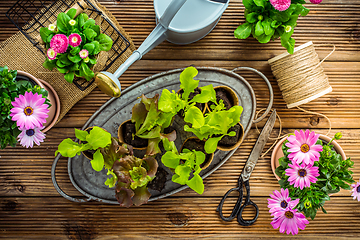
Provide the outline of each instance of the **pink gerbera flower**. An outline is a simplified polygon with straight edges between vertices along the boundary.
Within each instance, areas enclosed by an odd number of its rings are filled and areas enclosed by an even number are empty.
[[[82,41],[81,37],[80,35],[76,33],[72,33],[71,35],[70,33],[68,40],[69,38],[69,43],[72,47],[76,47],[80,45]]]
[[[79,54],[82,59],[83,59],[87,58],[89,54],[87,50],[85,49],[84,49],[80,51]]]
[[[290,185],[294,185],[294,187],[300,187],[301,191],[304,187],[310,187],[310,183],[314,183],[317,181],[317,177],[320,175],[319,172],[318,167],[307,165],[303,162],[300,166],[296,163],[292,163],[294,164],[289,164],[289,168],[285,170],[287,176],[290,176],[288,180],[290,184]]]
[[[67,50],[69,43],[69,41],[66,35],[62,34],[57,34],[51,38],[50,44],[50,48],[52,48],[55,52],[60,53],[65,53]]]
[[[47,56],[50,60],[54,60],[56,57],[57,53],[51,48],[50,47],[47,51]]]
[[[275,195],[270,194],[271,199],[270,197],[268,200],[268,208],[270,208],[269,212],[273,214],[273,213],[281,210],[285,210],[288,207],[293,208],[299,203],[299,199],[298,199],[291,201],[291,198],[289,197],[289,193],[288,189],[281,189],[281,193],[278,191],[276,190],[272,193]]]
[[[290,160],[299,164],[302,162],[313,165],[314,161],[318,161],[320,156],[320,152],[324,149],[321,145],[315,145],[319,137],[319,134],[315,134],[315,132],[311,132],[307,129],[305,132],[301,129],[299,133],[296,129],[295,131],[295,135],[291,135],[286,139],[290,142],[284,144],[291,149],[287,151],[291,153],[288,156]]]
[[[43,142],[45,138],[45,134],[40,131],[40,130],[44,129],[44,126],[40,127],[42,128],[35,127],[30,129],[22,128],[19,129],[22,131],[18,136],[19,141],[22,146],[27,148],[30,147],[32,148],[34,142],[39,146],[41,142]]]
[[[352,189],[351,191],[352,195],[350,196],[353,196],[353,199],[356,199],[356,197],[359,202],[360,200],[360,179],[359,182],[356,183],[351,185]]]
[[[279,11],[284,11],[288,9],[291,4],[291,0],[270,0],[270,2],[275,9]]]
[[[45,98],[43,98],[41,94],[29,92],[25,92],[25,95],[19,95],[19,97],[14,99],[16,100],[10,104],[14,107],[9,111],[11,111],[10,116],[12,117],[12,121],[16,121],[19,128],[32,129],[35,127],[41,128],[44,122],[45,123],[48,116],[49,108],[48,110],[49,105],[45,104]]]
[[[275,230],[276,229],[280,227],[279,231],[282,233],[286,232],[289,236],[290,232],[292,235],[298,234],[298,229],[299,227],[303,231],[308,223],[309,223],[305,216],[296,209],[287,208],[285,211],[279,211],[274,214],[274,218],[271,224]]]
[[[322,2],[322,0],[310,0],[310,2],[314,4],[318,4]]]

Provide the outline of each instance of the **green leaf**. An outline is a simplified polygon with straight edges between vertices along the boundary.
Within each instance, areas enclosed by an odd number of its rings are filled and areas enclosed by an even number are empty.
[[[69,71],[65,68],[57,67],[57,69],[59,72],[64,74],[68,72]]]
[[[195,80],[193,79],[198,73],[197,69],[193,67],[188,67],[182,71],[180,75],[180,84],[181,82],[180,88],[183,89],[184,93],[183,91],[181,98],[186,101],[188,101],[188,96],[189,98],[190,93],[194,92],[194,90],[198,87],[199,81],[200,80]]]
[[[205,121],[204,117],[200,109],[194,106],[193,106],[188,109],[188,110],[185,114],[184,120],[188,123],[191,123],[193,128],[199,128],[204,125]]]
[[[100,51],[109,51],[111,48],[113,43],[112,39],[108,36],[104,34],[100,34],[95,40],[99,42],[100,46]]]
[[[87,29],[91,28],[96,24],[94,19],[89,19],[84,23],[83,28],[83,29]]]
[[[251,31],[252,25],[249,23],[245,23],[241,25],[234,31],[234,36],[239,39],[245,39],[249,37],[251,33]]]
[[[57,60],[56,63],[57,66],[61,68],[63,68],[67,65],[63,64],[60,60]]]
[[[112,175],[112,177],[111,178],[106,180],[104,184],[108,186],[110,188],[114,187],[116,184],[118,179],[116,175],[113,171],[113,170],[108,169],[107,175]]]
[[[262,21],[258,21],[255,26],[255,35],[258,36],[262,35],[264,33],[264,29],[262,25]]]
[[[56,60],[51,60],[45,59],[47,60],[43,63],[43,67],[50,70],[50,71],[53,70],[54,67],[56,67]]]
[[[290,54],[293,54],[294,51],[295,41],[293,38],[287,39],[289,40],[283,39],[281,36],[281,43],[283,47],[285,47]]]
[[[68,54],[68,58],[71,62],[75,63],[79,63],[82,59],[79,55],[79,54],[74,55]]]
[[[84,49],[88,50],[90,56],[91,55],[92,55],[95,48],[95,45],[91,43],[88,43],[84,45],[83,48]]]
[[[258,35],[257,40],[261,43],[268,43],[271,39],[272,35],[269,35],[263,34],[259,36]]]
[[[201,166],[199,165],[203,164],[206,158],[206,156],[203,152],[199,151],[194,151],[195,155],[195,159],[196,165]]]
[[[85,146],[85,145],[74,142],[69,138],[68,138],[64,140],[59,144],[58,149],[55,153],[55,157],[59,152],[62,156],[67,157],[73,157],[77,155],[75,154],[80,154],[81,151],[89,150],[83,147]]]
[[[96,25],[92,25],[94,26],[91,26],[91,29],[95,31],[98,37],[99,34],[100,36],[100,26]]]
[[[86,141],[86,137],[89,133],[86,131],[80,130],[75,128],[75,134],[76,138],[77,138],[82,141]]]
[[[272,20],[269,18],[268,18],[262,22],[262,25],[264,29],[265,34],[267,35],[271,35],[271,36],[273,35],[275,31],[271,26]]]
[[[201,93],[194,96],[194,97],[190,102],[202,103],[206,103],[210,101],[215,102],[216,100],[216,93],[214,89],[212,84],[201,87],[200,86],[201,92]]]
[[[145,120],[148,112],[146,109],[145,105],[141,102],[134,105],[132,109],[132,114],[131,121],[134,122],[135,122],[135,128],[136,132],[139,130],[140,126]]]
[[[79,28],[82,28],[87,20],[88,20],[88,18],[87,14],[83,13],[81,13],[81,15],[80,13],[76,19],[77,23],[78,21]]]
[[[260,7],[265,8],[264,1],[262,0],[253,0],[256,5]]]
[[[78,55],[80,51],[81,50],[79,46],[75,47],[71,47],[70,54],[73,55]]]
[[[257,16],[259,15],[255,12],[252,12],[248,14],[247,13],[246,18],[247,22],[251,23],[255,23],[258,19]]]
[[[101,51],[100,48],[100,43],[97,41],[93,41],[90,43],[94,45],[94,49],[93,54],[96,55]]]
[[[69,9],[70,10],[66,13],[71,19],[75,19],[74,18],[76,14],[76,9],[73,8]]]
[[[59,58],[58,58],[61,63],[66,66],[73,64],[73,62],[69,60],[68,55],[71,55],[69,54],[61,54]]]
[[[187,180],[187,185],[192,189],[199,194],[202,194],[204,192],[204,188],[203,179],[197,174],[195,174],[188,182]]]
[[[186,184],[190,176],[191,170],[192,169],[184,165],[178,165],[175,169],[175,173],[177,173],[173,175],[172,180],[173,181],[175,182],[183,185]]]
[[[167,167],[174,169],[179,165],[180,160],[180,156],[173,152],[167,151],[161,158],[162,163]]]
[[[97,35],[97,34],[93,29],[87,28],[89,29],[85,29],[83,32],[86,37],[89,41],[92,41]],[[92,48],[93,51],[94,47],[94,45]],[[89,42],[88,44],[90,44]],[[85,46],[84,47],[85,49]]]
[[[254,5],[255,7],[254,0],[243,0],[242,2],[246,9],[251,9],[249,10],[253,9]]]
[[[69,22],[71,19],[66,13],[62,12],[58,14],[57,21],[57,27],[59,31],[66,34],[68,30],[72,29],[69,23]]]
[[[219,141],[220,141],[223,136],[219,136],[221,137],[214,137],[210,138],[205,142],[205,146],[204,146],[206,153],[210,154],[211,153],[215,152],[216,149]]]
[[[81,76],[85,77],[87,81],[90,81],[94,76],[94,72],[89,68],[85,62],[81,62],[81,64],[79,70],[80,76]]]
[[[49,36],[53,34],[54,33],[47,28],[43,27],[41,28],[40,29],[40,35],[42,40],[46,43],[48,43],[47,39],[48,39]]]
[[[104,148],[105,147],[111,143],[111,134],[100,127],[94,126],[91,130],[89,134],[89,135],[86,136],[86,141],[91,145],[92,149]]]
[[[301,13],[300,12],[301,16],[306,16],[309,12],[310,10],[305,7],[303,7],[303,9]]]
[[[93,169],[96,171],[101,171],[103,169],[104,165],[104,160],[103,156],[100,152],[100,149],[99,149],[94,153],[93,158],[94,159],[90,161],[91,164]]]

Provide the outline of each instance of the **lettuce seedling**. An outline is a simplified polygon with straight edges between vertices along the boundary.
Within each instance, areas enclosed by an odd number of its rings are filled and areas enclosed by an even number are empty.
[[[191,151],[187,149],[183,149],[182,153],[177,153],[177,150],[170,146],[167,150],[167,152],[162,156],[161,160],[164,165],[174,170],[175,174],[172,177],[172,181],[179,184],[184,185],[188,185],[192,189],[199,194],[202,194],[204,191],[204,186],[203,181],[199,174],[202,170],[200,166],[205,160],[206,156],[203,152],[199,151],[194,151],[196,150]],[[191,172],[194,175],[191,178]]]
[[[151,195],[148,190],[147,185],[150,181],[154,179],[157,171],[158,165],[157,161],[151,157],[146,157],[142,159],[138,158],[131,154],[128,154],[115,161],[112,168],[109,172],[113,177],[107,180],[106,184],[112,187],[114,182],[118,182],[115,189],[116,197],[121,206],[128,207],[133,205],[138,206],[147,202]]]

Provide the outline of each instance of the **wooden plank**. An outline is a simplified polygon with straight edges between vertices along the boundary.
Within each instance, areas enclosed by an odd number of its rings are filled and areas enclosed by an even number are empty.
[[[138,207],[132,207],[127,209],[114,205],[109,205],[98,203],[72,203],[60,197],[53,198],[4,198],[0,199],[2,217],[0,223],[1,238],[26,238],[51,239],[55,238],[64,239],[115,239],[172,238],[186,239],[195,237],[204,238],[224,238],[228,239],[239,238],[252,238],[269,237],[282,238],[286,237],[270,225],[271,217],[267,210],[267,197],[252,197],[253,201],[258,205],[260,212],[258,220],[250,227],[240,227],[236,221],[226,222],[221,220],[215,210],[221,198],[212,197],[199,199],[189,198],[169,198]],[[304,230],[299,232],[301,237],[334,238],[356,238],[360,235],[358,216],[358,203],[349,198],[337,197],[325,204],[328,214],[318,213],[316,219],[310,222]],[[229,204],[224,207],[227,214],[233,207]],[[243,216],[250,219],[251,211],[245,211]]]
[[[9,147],[0,151],[1,160],[0,163],[0,196],[22,196],[26,197],[31,196],[59,196],[52,184],[50,172],[55,152],[59,143],[64,139],[69,137],[75,139],[73,128],[53,128],[47,133],[47,137],[44,142],[39,147],[35,147],[30,151],[27,149],[19,147],[13,148]],[[258,137],[256,130],[251,130],[243,143],[233,156],[221,167],[206,179],[204,180],[205,188],[205,192],[201,196],[189,189],[174,195],[175,197],[186,196],[192,196],[196,198],[200,198],[208,196],[221,196],[229,189],[236,186],[238,178],[245,163]],[[268,196],[274,189],[279,189],[279,185],[271,171],[270,162],[271,151],[264,158],[260,158],[250,179],[252,196]],[[345,129],[333,129],[330,136],[341,130],[343,137],[339,142],[349,158],[350,156],[355,163],[353,176],[356,181],[360,178],[360,165],[356,163],[360,162],[360,132],[356,129],[351,130]],[[62,158],[59,163],[57,169],[57,178],[61,188],[70,195],[77,196],[82,196],[72,185],[68,177],[67,162],[67,158]],[[343,190],[335,196],[350,196],[349,191]],[[269,140],[264,149],[263,153],[271,146],[274,140]],[[284,129],[283,134],[294,132],[294,129]],[[325,134],[327,130],[319,129],[314,129],[316,132]],[[272,134],[273,138],[278,135],[278,128]]]

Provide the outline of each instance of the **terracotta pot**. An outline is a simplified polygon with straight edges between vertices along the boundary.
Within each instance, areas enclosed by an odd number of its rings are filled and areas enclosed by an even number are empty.
[[[45,128],[41,131],[44,133],[47,132],[50,128],[54,126],[60,114],[60,100],[56,92],[52,87],[50,84],[43,80],[35,78],[34,76],[26,72],[21,71],[17,71],[17,75],[22,76],[29,78],[31,82],[36,84],[48,91],[48,98],[52,106],[49,108],[48,117],[47,119],[46,117],[46,123],[44,124]]]
[[[274,175],[277,179],[278,180],[280,180],[280,177],[276,175],[275,170],[279,165],[279,163],[278,159],[284,156],[282,149],[282,146],[283,142],[288,138],[286,137],[285,137],[279,141],[275,146],[272,153],[271,158],[271,168]],[[346,160],[346,156],[345,153],[339,144],[334,140],[334,141],[330,144],[334,146],[334,150],[339,154],[341,155],[343,160]],[[329,142],[331,141],[331,138],[325,135],[320,134],[319,139]]]
[[[222,89],[227,92],[227,94],[229,97],[230,103],[231,101],[231,106],[234,106],[239,105],[239,99],[237,95],[230,87],[221,85],[222,86],[218,86],[214,87],[215,91],[220,90],[218,89]],[[206,108],[209,112],[210,111],[210,107],[208,103],[206,103]]]
[[[118,137],[120,141],[120,142],[128,144],[128,143],[125,142],[124,133],[125,135],[125,124],[131,121],[131,119],[125,121],[119,126],[118,131]],[[135,147],[131,145],[133,148],[134,149],[140,150],[144,150],[148,147],[147,146],[139,148],[137,147]]]
[[[200,166],[203,170],[207,168],[211,163],[214,157],[214,153],[210,153],[212,154],[206,154],[206,157],[204,163],[203,162]],[[196,137],[190,137],[186,139],[183,144],[180,150],[180,154],[181,153],[186,142],[190,140],[194,140],[199,143],[204,144],[205,144],[205,142],[201,140]],[[193,150],[191,149],[190,149],[188,150]]]
[[[244,138],[244,129],[241,123],[239,121],[240,128],[239,137],[236,144],[232,146],[227,146],[218,144],[217,149],[224,151],[230,151],[239,147],[242,142],[243,142]]]

